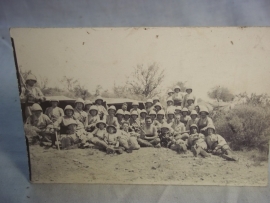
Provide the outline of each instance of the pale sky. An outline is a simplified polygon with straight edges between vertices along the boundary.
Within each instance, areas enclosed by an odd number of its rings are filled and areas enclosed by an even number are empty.
[[[178,81],[187,81],[193,88],[194,93],[200,98],[207,99],[207,92],[213,87],[217,85],[228,87],[234,94],[242,92],[270,93],[270,28],[146,28],[101,28],[58,28],[28,29],[11,29],[11,35],[14,39],[19,67],[23,70],[31,70],[36,76],[42,75],[49,78],[49,86],[60,86],[59,81],[64,75],[76,78],[93,93],[97,85],[101,85],[104,89],[112,90],[113,84],[122,85],[138,63],[146,66],[155,62],[165,71],[166,76],[161,88],[166,91],[167,87]]]

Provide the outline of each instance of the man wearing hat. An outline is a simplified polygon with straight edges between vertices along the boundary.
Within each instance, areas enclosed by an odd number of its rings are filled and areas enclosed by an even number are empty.
[[[215,133],[215,126],[211,124],[209,124],[206,128],[207,135],[205,138],[209,151],[213,153],[215,155],[219,155],[226,159],[226,160],[233,161],[238,161],[239,159],[233,155],[232,151],[224,138],[220,135]]]
[[[93,138],[91,140],[92,143],[99,147],[101,148],[99,149],[107,150],[105,149],[109,146],[105,143],[104,139],[105,139],[106,132],[107,134],[106,129],[106,122],[103,120],[99,120],[96,124],[96,129],[92,132],[93,136]]]
[[[192,124],[190,127],[190,135],[188,139],[188,145],[191,150],[192,151],[194,156],[196,157],[200,154],[203,158],[211,156],[206,152],[207,148],[207,145],[205,141],[205,136],[203,134],[199,133],[198,132],[198,128],[196,124]]]
[[[124,118],[124,111],[122,109],[118,109],[116,113],[116,117],[118,122],[120,126],[121,129],[124,121],[125,121]]]
[[[46,108],[45,112],[45,116],[46,115],[53,121],[51,122],[55,122],[59,117],[64,116],[64,112],[62,108],[58,107],[59,100],[55,99],[51,99],[50,101],[51,103],[51,107]]]
[[[139,120],[140,125],[142,128],[145,124],[145,119],[147,115],[147,113],[145,109],[142,109],[140,113]]]
[[[98,110],[96,106],[94,105],[92,105],[89,110],[88,117],[88,125],[86,127],[86,131],[89,132],[93,132],[93,131],[95,128],[97,123],[100,119],[99,115],[98,114]]]
[[[30,143],[32,143],[38,139],[39,139],[41,144],[43,144],[43,142],[52,142],[52,146],[56,145],[55,144],[55,138],[53,128],[53,124],[49,117],[46,115],[42,113],[42,109],[40,105],[36,103],[34,103],[31,108],[32,114],[32,115],[27,118],[25,124],[25,128],[27,132],[28,129],[32,129],[33,132],[34,130],[34,135],[30,133],[26,133],[26,137],[27,137]]]
[[[181,91],[180,86],[176,85],[178,86],[175,86],[174,91],[174,95],[172,97],[173,101],[175,106],[181,106],[183,100],[183,96],[182,92],[179,91]]]
[[[85,100],[84,110],[87,114],[89,112],[90,108],[93,104],[93,102],[89,100]]]
[[[159,139],[157,129],[152,123],[152,121],[150,117],[148,115],[145,119],[146,125],[142,128],[140,137],[138,138],[138,142],[141,147],[154,147],[158,148],[161,147],[160,142],[160,137]]]
[[[161,130],[159,131],[161,131],[159,135],[161,147],[171,148],[170,147],[171,139],[173,135],[172,136],[173,130],[169,124],[165,123],[163,123],[162,127],[161,125]]]
[[[206,129],[208,125],[210,125],[214,126],[214,124],[212,120],[208,115],[209,115],[209,112],[207,108],[203,106],[200,109],[200,118],[198,120],[197,124],[199,132],[204,134],[205,136],[206,134]]]
[[[172,98],[168,98],[166,102],[167,103],[167,107],[165,113],[166,119],[167,117],[167,115],[169,111],[173,111],[174,113],[175,109],[175,106],[173,106],[173,99]]]
[[[74,116],[74,117],[80,121],[84,126],[85,128],[88,124],[88,112],[87,114],[84,110],[83,112],[84,104],[84,100],[80,98],[79,98],[75,101]]]
[[[135,131],[137,131],[140,127],[140,123],[138,117],[139,117],[137,112],[135,111],[134,110],[131,114],[131,116],[129,124],[131,128]]]
[[[159,98],[156,96],[152,98],[153,102],[153,106],[155,106],[156,103],[160,102]]]
[[[108,110],[108,114],[109,114],[106,118],[106,124],[110,126],[112,125],[116,127],[116,128],[120,128],[120,124],[118,122],[117,118],[115,117],[116,109],[114,105],[113,105],[109,107]]]
[[[167,113],[167,121],[166,119],[167,125],[168,123],[171,127],[174,122],[175,112],[176,111],[171,110],[170,109]]]
[[[130,127],[128,122],[124,121],[122,125],[123,130],[120,130],[119,141],[119,145],[125,149],[128,153],[132,152],[132,150],[137,150],[141,147],[140,146],[137,141],[137,136],[138,138],[139,134],[134,132],[129,132]]]
[[[26,83],[24,88],[23,86],[22,89],[20,97],[22,103],[26,102],[28,98],[28,96],[31,96],[33,99],[32,104],[36,102],[40,102],[45,101],[45,98],[42,92],[39,87],[35,86],[35,85],[37,82],[36,76],[32,75],[34,74],[29,74],[26,79]]]
[[[145,103],[145,106],[147,114],[149,115],[150,111],[154,110],[153,104],[153,100],[152,99],[148,99]]]
[[[157,112],[159,112],[162,108],[162,106],[160,102],[157,102],[154,106],[154,110]]]
[[[29,74],[26,79],[25,86],[22,87],[20,97],[21,103],[25,104],[25,109],[22,110],[24,111],[23,116],[24,120],[28,118],[31,114],[31,110],[30,107],[35,103],[39,103],[45,101],[46,99],[43,94],[39,87],[38,87],[35,85],[37,82],[36,76],[32,75],[34,74]]]
[[[98,114],[100,117],[100,119],[105,119],[105,121],[108,114],[107,110],[105,108],[102,104],[103,102],[103,98],[100,96],[98,96],[95,101],[95,105],[96,105],[98,110]]]
[[[64,110],[64,116],[60,117],[53,123],[54,129],[60,132],[60,134],[67,134],[67,125],[70,121],[74,121],[78,124],[77,125],[76,129],[84,129],[84,125],[78,120],[74,118],[74,110],[72,106],[68,105],[67,105]]]
[[[191,118],[188,114],[188,109],[187,108],[183,108],[181,111],[182,114],[180,118],[180,121],[186,126],[188,122]]]
[[[106,128],[107,132],[105,135],[105,136],[104,140],[107,145],[106,152],[109,154],[114,154],[115,152],[122,155],[123,151],[121,147],[119,147],[119,140],[120,138],[118,134],[117,133],[117,129],[116,127],[112,125],[108,125]]]
[[[71,149],[69,148],[77,144],[80,148],[84,148],[90,144],[86,142],[89,141],[90,141],[92,137],[92,134],[88,134],[83,128],[78,129],[77,126],[78,126],[78,122],[75,121],[77,120],[70,119],[68,120],[67,120],[65,124],[67,128],[66,134],[61,134],[60,136],[61,148],[64,149]]]
[[[183,101],[181,107],[182,105],[182,108],[189,106],[188,105],[187,101],[190,100],[192,100],[195,107],[196,105],[196,98],[194,94],[191,92],[193,91],[192,87],[187,87],[186,89],[186,93],[183,98]]]
[[[139,116],[141,111],[138,107],[139,107],[139,103],[136,101],[135,100],[132,104],[132,109],[130,111],[131,115],[133,111],[136,111]]]
[[[171,89],[170,88],[167,92],[168,96],[168,98],[173,96],[174,95],[174,91]]]
[[[161,128],[161,127],[165,122],[166,124],[165,114],[164,110],[159,110],[161,111],[157,112],[157,116],[156,121],[154,124],[156,127],[159,133]]]
[[[124,111],[124,121],[125,121],[129,122],[130,118],[130,112],[128,111]]]
[[[171,127],[174,131],[173,133],[174,137],[185,140],[187,139],[189,135],[187,130],[186,129],[184,125],[180,120],[180,115],[178,114],[176,114],[173,122],[171,126]]]
[[[197,127],[198,119],[199,121],[198,115],[196,111],[197,110],[192,110],[190,114],[191,119],[189,120],[188,121],[186,126],[186,130],[189,131],[190,131],[190,127],[192,124],[196,124]]]
[[[122,105],[122,108],[123,112],[127,111],[127,108],[128,106],[126,102],[125,101]]]

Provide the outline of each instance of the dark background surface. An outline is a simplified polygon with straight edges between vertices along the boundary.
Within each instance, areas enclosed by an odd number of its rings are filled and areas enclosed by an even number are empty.
[[[102,0],[96,1],[48,0],[44,1],[38,0],[0,0],[0,129],[0,202],[103,202],[219,202],[270,202],[269,187],[229,187],[181,186],[150,186],[124,185],[50,184],[30,184],[28,176],[28,165],[19,100],[17,82],[9,32],[9,28],[14,27],[118,27],[147,26],[151,27],[187,26],[270,26],[270,0],[264,0],[206,0],[194,0],[190,1],[180,0],[168,0],[164,1],[158,0]]]

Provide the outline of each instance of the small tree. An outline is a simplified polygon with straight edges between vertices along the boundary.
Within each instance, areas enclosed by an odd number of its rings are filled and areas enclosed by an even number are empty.
[[[127,80],[127,84],[133,94],[139,95],[143,95],[145,98],[150,97],[152,97],[160,93],[157,89],[161,84],[163,81],[165,76],[164,73],[164,68],[162,71],[160,68],[156,63],[154,63],[149,66],[145,68],[143,65],[139,65],[138,64],[136,68],[134,68],[134,72],[132,73],[130,78]]]
[[[63,76],[63,77],[60,81],[63,85],[65,89],[69,90],[67,91],[71,91],[76,87],[74,86],[78,85],[78,80],[73,77],[71,77]]]
[[[213,88],[212,89],[212,90],[208,92],[208,96],[213,99],[215,99],[219,102],[221,100],[225,102],[232,101],[234,99],[234,95],[232,94],[228,88],[224,87],[217,86]]]
[[[89,97],[91,97],[91,95],[87,89],[83,86],[79,84],[74,88],[74,90],[75,96],[78,97],[82,98],[84,100]]]

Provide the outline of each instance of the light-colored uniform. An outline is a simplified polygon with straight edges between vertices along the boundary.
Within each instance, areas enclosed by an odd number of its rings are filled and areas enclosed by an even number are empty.
[[[190,121],[189,119],[186,126],[186,130],[189,131],[190,131],[190,127],[192,124],[196,124],[197,125],[199,118],[195,118],[194,121],[191,117]]]
[[[182,108],[186,107],[187,108],[188,107],[187,100],[189,99],[193,99],[194,103],[194,106],[196,106],[196,99],[195,95],[191,92],[190,94],[186,93],[183,98],[183,101],[181,107],[182,105]]]
[[[141,112],[141,111],[138,107],[136,110],[133,108],[130,110],[130,114],[132,114],[133,111],[136,111],[139,116]]]
[[[120,128],[120,124],[118,122],[117,118],[114,116],[108,115],[106,118],[106,123],[109,127],[109,125],[115,126],[118,130]]]
[[[53,121],[51,122],[55,122],[59,117],[64,116],[64,112],[62,108],[58,107],[53,107],[55,108],[51,107],[48,107],[47,109],[46,107],[45,114],[46,115]]]
[[[77,119],[86,127],[88,123],[88,115],[85,111],[81,110],[79,110],[76,108],[74,108],[74,114],[73,116]]]
[[[29,94],[31,94],[36,100],[41,99],[44,97],[44,96],[42,92],[39,87],[34,86],[32,87],[26,84],[26,87],[28,91],[28,93],[25,92],[27,92],[25,88],[23,87],[22,86],[21,96],[20,94],[20,99],[22,103],[26,102],[26,100]]]
[[[181,122],[186,126],[188,122],[191,118],[191,117],[187,115],[185,116],[181,115],[180,118],[180,122]]]

